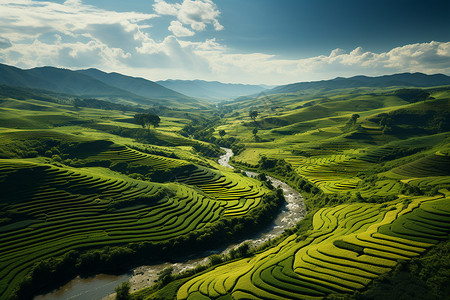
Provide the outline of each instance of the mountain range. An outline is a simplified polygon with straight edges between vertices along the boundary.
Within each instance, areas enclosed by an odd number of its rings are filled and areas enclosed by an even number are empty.
[[[132,77],[113,72],[111,73],[107,73],[93,68],[75,71],[78,73],[86,75],[102,82],[110,86],[118,88],[144,97],[156,99],[182,99],[187,98],[187,96],[173,90],[165,87],[155,82],[142,78]]]
[[[450,77],[442,74],[427,75],[422,73],[405,73],[375,77],[361,76],[356,76],[348,78],[337,77],[336,79],[308,82],[302,82],[279,86],[272,88],[262,85],[228,84],[215,81],[189,80],[168,80],[155,82],[142,78],[132,77],[117,73],[107,73],[94,68],[76,71],[53,67],[39,67],[26,70],[0,63],[0,84],[11,86],[45,90],[88,98],[96,98],[119,103],[147,105],[162,105],[189,108],[200,108],[210,105],[204,100],[215,101],[235,98],[246,95],[255,96],[259,94],[306,93],[314,91],[366,87],[424,87],[444,85],[450,85]]]
[[[327,90],[366,87],[380,87],[378,88],[395,86],[402,87],[426,87],[444,85],[450,85],[450,77],[446,75],[442,74],[427,75],[422,73],[399,73],[401,74],[387,75],[377,77],[357,76],[346,78],[338,77],[331,80],[327,80],[307,82],[302,82],[279,86],[264,92],[267,94],[292,93],[311,90]]]
[[[230,99],[251,94],[256,94],[264,91],[271,86],[259,85],[235,84],[223,83],[216,81],[190,80],[166,80],[164,81],[157,81],[157,83],[165,87],[192,97],[212,101],[217,101]]]
[[[181,104],[196,107],[205,105],[205,103],[161,86],[154,82],[141,78],[136,78],[116,73],[106,73],[96,69],[74,71],[66,69],[51,67],[41,67],[25,70],[4,64],[0,64],[0,84],[11,86],[48,90],[53,92],[69,94],[87,98],[96,98],[121,103],[149,105],[179,105]]]

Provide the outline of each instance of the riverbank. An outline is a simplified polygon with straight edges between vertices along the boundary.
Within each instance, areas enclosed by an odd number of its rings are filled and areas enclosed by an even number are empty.
[[[284,182],[270,176],[266,176],[272,185],[282,189],[286,202],[281,209],[276,219],[268,226],[255,235],[249,237],[249,238],[215,251],[209,251],[202,257],[189,260],[185,262],[173,263],[165,263],[157,265],[142,266],[133,270],[134,274],[129,280],[132,291],[139,290],[153,285],[158,276],[157,273],[168,267],[172,267],[175,273],[179,273],[196,267],[200,265],[206,265],[209,261],[208,256],[214,254],[228,254],[230,250],[237,248],[244,243],[248,243],[252,247],[257,247],[281,234],[286,229],[295,226],[306,214],[305,204],[302,195]],[[218,163],[223,166],[228,168],[235,169],[229,163],[233,153],[231,149],[226,148],[222,148],[226,153],[219,158]],[[258,173],[246,171],[246,175],[250,177],[256,177]],[[113,299],[108,297],[104,299]]]
[[[141,266],[132,270],[129,274],[114,277],[108,275],[110,282],[104,282],[104,275],[100,274],[96,276],[79,280],[75,279],[52,293],[36,297],[35,300],[53,300],[60,299],[64,300],[101,299],[114,299],[114,288],[124,281],[129,281],[131,287],[130,291],[133,292],[154,285],[154,281],[158,278],[158,273],[168,267],[172,267],[175,273],[179,273],[196,267],[200,265],[206,265],[209,261],[208,257],[213,254],[227,254],[230,250],[238,247],[243,243],[248,243],[252,247],[256,247],[273,238],[279,235],[287,228],[292,227],[303,218],[306,213],[303,199],[301,195],[287,184],[275,178],[267,177],[275,187],[280,187],[283,191],[286,202],[281,209],[275,220],[269,225],[256,234],[231,245],[210,251],[199,253],[194,256],[188,257],[181,261],[162,262],[158,264]],[[229,168],[233,168],[228,162],[233,155],[232,150],[223,148],[226,153],[220,157],[218,161],[220,165]],[[257,176],[257,173],[251,172],[246,172],[247,176],[253,177]]]

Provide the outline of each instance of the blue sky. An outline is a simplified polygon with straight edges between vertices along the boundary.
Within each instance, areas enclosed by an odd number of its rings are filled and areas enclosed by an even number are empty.
[[[125,1],[103,0],[40,1],[34,0],[0,0],[0,62],[26,68],[48,65],[76,69],[95,67],[108,72],[114,71],[153,80],[168,79],[192,79],[217,80],[225,82],[279,84],[326,79],[342,76],[346,77],[361,74],[372,76],[402,72],[442,73],[450,75],[450,1],[358,0],[176,0],[129,0]]]

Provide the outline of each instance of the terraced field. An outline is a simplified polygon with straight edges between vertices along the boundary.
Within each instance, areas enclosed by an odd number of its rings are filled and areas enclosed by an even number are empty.
[[[297,173],[306,178],[313,183],[325,193],[329,194],[339,192],[345,192],[355,188],[359,181],[356,175],[359,172],[370,167],[370,163],[356,159],[352,156],[341,154],[336,155],[330,155],[299,159],[296,163],[298,167],[295,169]]]
[[[185,184],[173,183],[163,184],[132,180],[127,177],[97,168],[76,169],[3,158],[0,162],[0,187],[2,191],[2,210],[10,213],[0,222],[0,299],[7,299],[36,262],[66,253],[71,250],[147,241],[157,242],[169,240],[202,228],[216,221],[220,218],[244,215],[248,213],[259,204],[265,191],[258,181],[231,173],[220,173],[200,168],[189,177],[179,178]],[[153,164],[157,169],[186,163],[175,159],[158,158],[126,148],[99,153],[99,157],[105,156],[109,159],[116,157],[122,161],[140,161]]]
[[[265,191],[261,184],[253,179],[235,174],[231,172],[217,172],[206,168],[195,166],[183,160],[148,154],[123,146],[115,146],[115,145],[106,150],[89,157],[89,160],[106,160],[117,163],[124,162],[140,166],[151,166],[152,169],[159,170],[166,170],[189,166],[189,172],[183,172],[179,175],[174,175],[171,179],[174,181],[197,187],[209,197],[219,202],[221,206],[225,208],[223,216],[237,216],[244,215],[250,210],[258,206]]]
[[[450,184],[450,176],[431,176],[429,177],[421,178],[417,178],[401,180],[403,182],[410,184],[410,185],[420,187],[418,188],[429,186],[449,186]]]
[[[369,185],[365,187],[358,189],[362,196],[367,196],[365,197],[373,196],[377,196],[396,195],[400,194],[402,186],[400,182],[396,180],[380,180],[371,185],[370,187]]]
[[[263,187],[255,180],[247,177],[243,177],[230,172],[217,173],[210,170],[199,168],[198,170],[193,172],[188,175],[182,176],[177,178],[178,181],[189,185],[194,185],[211,198],[219,202],[224,209],[224,216],[237,216],[244,215],[250,210],[258,206],[265,192]]]
[[[399,259],[408,260],[419,255],[438,241],[446,238],[450,232],[450,200],[448,192],[446,196],[408,198],[411,204],[407,205],[400,201],[379,205],[356,203],[321,209],[313,216],[313,228],[305,236],[300,237],[295,234],[288,237],[277,246],[251,257],[221,265],[202,275],[193,278],[180,287],[177,294],[177,299],[214,299],[218,297],[228,295],[236,299],[320,299],[331,293],[352,293],[365,287],[375,278],[393,268]]]
[[[318,209],[313,218],[311,230],[291,235],[276,246],[253,255],[212,267],[205,273],[178,281],[157,291],[148,291],[154,296],[169,295],[172,299],[175,291],[178,299],[321,299],[331,294],[346,294],[350,296],[356,291],[364,292],[374,279],[392,270],[400,260],[409,260],[419,256],[440,241],[447,240],[450,232],[450,217],[448,135],[448,122],[443,121],[448,114],[448,95],[443,96],[431,89],[424,90],[432,96],[424,101],[396,97],[396,88],[383,90],[371,90],[362,96],[361,91],[351,90],[331,92],[321,91],[315,95],[299,94],[270,95],[271,106],[265,106],[256,99],[241,99],[229,104],[231,112],[226,112],[223,123],[217,129],[226,131],[228,136],[236,138],[246,147],[234,158],[238,165],[283,178],[295,187],[305,190],[307,206]],[[259,112],[256,120],[251,120],[248,113],[252,110]],[[422,278],[429,293],[436,293],[426,280]],[[259,131],[252,135],[253,127]]]
[[[102,160],[110,161],[114,163],[119,163],[124,162],[142,166],[142,165],[151,166],[156,170],[166,170],[188,165],[188,161],[161,156],[144,153],[130,148],[125,146],[113,145],[108,147],[102,151],[93,155],[88,156],[89,161]]]
[[[77,106],[68,95],[40,97],[39,91],[19,91],[16,99],[4,94],[0,102],[0,163],[0,299],[8,299],[23,280],[31,277],[33,268],[51,260],[56,261],[73,249],[81,256],[102,249],[134,249],[129,243],[152,242],[152,246],[193,244],[222,225],[228,229],[217,233],[227,237],[239,216],[248,224],[260,215],[263,196],[269,191],[260,182],[240,174],[203,167],[216,165],[211,158],[218,156],[218,145],[243,150],[235,159],[244,166],[279,177],[305,191],[307,205],[319,209],[312,218],[312,230],[288,236],[276,246],[247,257],[216,266],[199,276],[182,279],[176,292],[179,299],[315,299],[334,293],[350,294],[364,289],[378,276],[392,270],[399,260],[408,260],[419,255],[439,241],[447,239],[450,231],[449,189],[450,173],[448,122],[449,89],[445,87],[423,89],[419,94],[428,96],[422,99],[402,99],[396,87],[380,88],[302,90],[287,94],[270,95],[256,98],[245,97],[216,106],[192,107],[141,107],[158,113],[161,118],[160,127],[147,131],[134,122],[135,107],[104,106],[109,110]],[[263,155],[271,159],[285,160],[289,165],[274,160],[266,165],[258,163]],[[102,265],[101,259],[93,259],[92,266]],[[248,113],[257,110],[258,116],[252,120]],[[226,130],[226,136],[220,136],[220,130]],[[98,103],[92,106],[103,107],[106,103]],[[74,263],[74,273],[81,269]]]
[[[393,169],[389,173],[390,177],[397,178],[408,178],[442,176],[450,176],[450,157],[447,155],[439,153],[435,153],[437,154],[430,155],[407,164]]]

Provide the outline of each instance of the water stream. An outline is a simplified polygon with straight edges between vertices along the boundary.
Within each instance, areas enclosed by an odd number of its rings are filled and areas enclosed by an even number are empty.
[[[287,228],[292,227],[305,216],[306,211],[303,199],[301,195],[287,184],[273,177],[267,176],[273,186],[280,187],[283,191],[286,202],[275,220],[268,226],[255,235],[251,236],[247,239],[228,246],[199,254],[195,257],[186,257],[184,261],[178,262],[163,262],[152,265],[141,266],[131,271],[130,273],[117,276],[101,274],[88,278],[81,278],[77,277],[65,285],[50,293],[35,297],[34,300],[84,300],[113,299],[114,288],[123,282],[129,280],[132,292],[152,285],[157,278],[160,271],[168,267],[172,267],[176,273],[193,268],[199,265],[208,263],[208,257],[212,254],[226,254],[232,249],[240,245],[245,242],[249,243],[253,246],[257,246],[274,237],[280,234]],[[220,165],[234,169],[228,162],[233,155],[232,149],[222,148],[226,153],[220,157],[218,161]],[[245,171],[246,175],[250,177],[257,177],[257,173]]]

